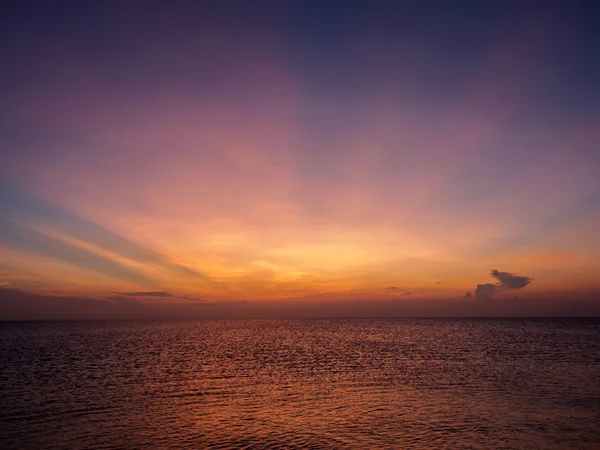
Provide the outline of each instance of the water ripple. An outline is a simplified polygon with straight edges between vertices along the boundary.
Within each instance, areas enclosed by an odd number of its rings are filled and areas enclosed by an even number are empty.
[[[0,324],[0,448],[171,448],[248,449],[480,448],[541,449],[559,448],[600,449],[600,321],[563,319],[559,320],[376,320],[83,322]]]

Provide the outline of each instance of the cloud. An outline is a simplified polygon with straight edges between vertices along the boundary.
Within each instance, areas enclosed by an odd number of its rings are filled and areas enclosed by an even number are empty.
[[[115,296],[110,296],[105,299],[106,300],[121,306],[144,306],[141,302],[134,298],[131,298],[120,295],[113,295]]]
[[[496,284],[487,283],[485,284],[478,284],[474,292],[476,300],[490,300],[492,296],[496,290]]]
[[[469,291],[468,291],[463,298],[466,300],[471,300],[473,297],[472,293]]]
[[[162,255],[101,226],[85,219],[72,212],[51,203],[45,200],[17,189],[4,183],[0,183],[0,209],[2,209],[4,218],[11,219],[10,223],[27,223],[51,226],[60,232],[78,239],[99,248],[111,251],[120,256],[139,263],[166,269],[187,277],[198,278],[208,282],[215,283],[212,279],[201,273],[184,265],[169,261]],[[20,246],[27,247],[29,252],[48,254],[48,237],[44,244],[40,244],[40,238],[30,232],[20,232]],[[8,229],[6,225],[0,231],[0,241],[3,237],[10,242],[16,230],[14,226]],[[52,256],[56,259],[63,259],[67,244],[63,244],[59,246],[63,252],[58,251]],[[67,262],[73,265],[73,258],[67,258]],[[103,257],[105,265],[108,259]],[[83,267],[91,269],[89,264]],[[78,249],[78,247],[68,246]]]
[[[116,294],[112,297],[109,297],[109,299],[115,299],[119,298],[124,299],[129,299],[133,300],[138,297],[146,298],[150,297],[152,298],[171,299],[186,300],[196,302],[206,302],[206,300],[198,297],[180,296],[172,294],[166,291],[135,291],[133,292],[112,292],[112,294]]]
[[[394,291],[399,289],[398,287],[394,286],[390,286],[384,289]]]
[[[512,289],[520,289],[528,285],[533,280],[529,277],[525,276],[517,276],[507,272],[500,272],[495,269],[491,271],[491,275],[498,280],[497,286]]]
[[[138,284],[153,284],[152,280],[142,274],[111,259],[82,248],[44,234],[10,220],[0,220],[0,245],[20,251],[52,259],[126,281]]]
[[[478,284],[474,292],[474,298],[477,300],[491,300],[494,293],[499,290],[506,289],[522,289],[533,281],[529,276],[518,276],[508,272],[500,272],[494,268],[490,273],[492,277],[496,278],[499,281],[495,284],[491,283]],[[468,291],[464,299],[471,299],[472,297]]]
[[[114,293],[122,296],[131,297],[152,297],[171,298],[176,297],[169,292],[163,291],[139,291],[137,292],[126,292],[120,293],[116,292]]]
[[[412,294],[410,293],[412,292],[408,291],[403,294],[406,296]]]
[[[180,297],[173,297],[183,300],[188,300],[194,302],[206,303],[209,301],[203,298],[195,297],[182,296]]]
[[[35,294],[13,289],[0,288],[0,320],[63,320],[86,319],[119,319],[151,317],[151,312],[145,306],[134,299],[117,296],[107,298],[103,300],[98,300],[90,298],[53,295],[52,296]]]

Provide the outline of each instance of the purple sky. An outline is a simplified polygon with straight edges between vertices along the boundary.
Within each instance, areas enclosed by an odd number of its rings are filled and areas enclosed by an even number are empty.
[[[14,297],[30,295],[33,316],[61,298],[90,299],[130,308],[198,308],[199,302],[230,307],[310,308],[323,314],[352,304],[363,315],[462,315],[597,314],[600,288],[600,82],[598,7],[592,2],[455,2],[329,2],[285,1],[271,2],[63,2],[9,2],[2,6],[0,95],[3,104],[0,128],[0,301],[9,312]],[[524,284],[494,275],[493,270],[529,280]],[[142,295],[164,291],[168,296]]]

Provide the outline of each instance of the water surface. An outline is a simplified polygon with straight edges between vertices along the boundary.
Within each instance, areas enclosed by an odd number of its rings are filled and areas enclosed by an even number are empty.
[[[0,448],[357,448],[504,448],[509,449],[600,448],[600,319],[482,320],[303,320],[86,322],[0,323]]]

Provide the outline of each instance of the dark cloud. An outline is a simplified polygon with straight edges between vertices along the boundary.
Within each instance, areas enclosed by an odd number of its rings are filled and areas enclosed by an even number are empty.
[[[385,289],[387,290],[398,290],[398,287],[394,286],[390,286]]]
[[[125,292],[121,293],[115,292],[116,294],[128,297],[152,297],[171,298],[175,296],[168,292],[164,291],[139,291],[137,292]]]
[[[529,277],[525,276],[517,276],[507,272],[500,272],[495,269],[491,271],[491,275],[498,280],[497,286],[512,289],[520,289],[528,285],[533,280]]]
[[[436,284],[442,284],[442,283],[438,281]]]
[[[372,296],[342,300],[336,299],[307,301],[303,299],[293,298],[280,302],[251,300],[247,303],[240,301],[217,301],[202,303],[186,302],[142,303],[132,303],[132,297],[101,299],[40,295],[0,287],[0,320],[67,320],[90,319],[229,319],[356,318],[427,317],[565,317],[600,316],[600,305],[597,301],[600,292],[588,291],[580,296],[532,298],[527,301],[472,301],[440,299],[411,299],[402,297],[391,300],[389,296],[382,295],[374,300]]]
[[[471,300],[473,296],[471,292],[469,291],[470,292],[466,292],[465,296],[463,298],[466,300]]]
[[[474,292],[474,296],[476,300],[490,300],[496,291],[504,289],[522,289],[533,281],[529,276],[518,276],[508,272],[500,272],[494,268],[490,273],[492,277],[496,278],[498,282],[494,284],[492,283],[478,284]],[[470,299],[471,297],[468,292],[464,299]]]
[[[127,297],[120,295],[116,295],[108,297],[105,300],[109,301],[121,306],[135,306],[133,307],[144,306],[141,302],[134,298]]]
[[[405,296],[410,295],[412,294],[410,293],[412,292],[408,291],[404,293]]]
[[[115,297],[110,297],[113,298],[119,297],[126,298],[130,298],[132,299],[138,297],[172,299],[187,300],[197,302],[205,302],[206,300],[199,298],[195,297],[181,296],[174,295],[169,292],[165,291],[135,291],[133,292],[114,292],[111,294],[116,294]]]
[[[110,297],[103,300],[55,295],[50,296],[35,294],[13,289],[0,288],[0,320],[63,320],[86,319],[121,319],[150,317],[150,311],[142,304],[134,299],[121,296]]]
[[[186,296],[182,297],[174,297],[176,298],[184,300],[188,300],[194,302],[198,302],[202,303],[209,302],[205,299],[196,297],[189,297]]]
[[[496,290],[496,285],[489,283],[484,284],[478,284],[474,292],[475,300],[490,300],[492,296]]]

